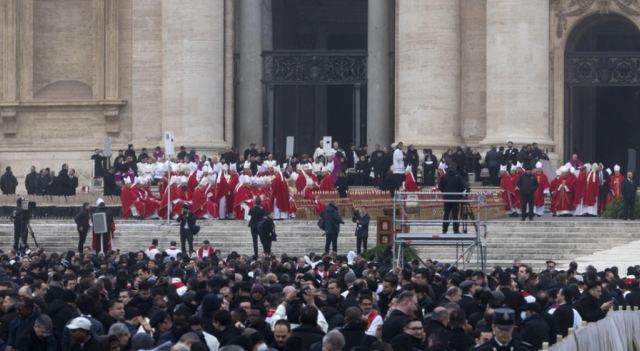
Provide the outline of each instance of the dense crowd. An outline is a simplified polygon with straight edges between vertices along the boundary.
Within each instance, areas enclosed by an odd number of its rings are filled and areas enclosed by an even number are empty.
[[[639,266],[629,267],[623,274],[615,267],[599,272],[588,266],[581,274],[574,262],[567,271],[558,270],[553,261],[547,262],[547,269],[534,274],[530,266],[518,261],[508,268],[495,267],[490,274],[467,270],[428,260],[422,265],[415,261],[400,269],[392,268],[390,252],[381,257],[366,258],[353,254],[321,257],[312,253],[304,257],[264,256],[254,259],[232,252],[224,255],[205,242],[192,259],[174,245],[162,249],[155,240],[146,250],[126,253],[112,251],[105,255],[96,255],[87,248],[84,252],[48,253],[38,251],[19,257],[9,252],[0,256],[0,294],[3,298],[0,316],[0,338],[3,350],[296,350],[485,350],[507,346],[514,350],[540,349],[543,342],[554,343],[557,334],[567,335],[569,328],[578,328],[582,321],[592,322],[604,318],[616,305],[640,306]]]

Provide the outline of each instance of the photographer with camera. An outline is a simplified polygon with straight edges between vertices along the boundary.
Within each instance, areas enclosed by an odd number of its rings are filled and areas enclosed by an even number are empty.
[[[460,234],[459,228],[460,224],[458,221],[459,216],[460,202],[456,201],[464,198],[462,194],[468,187],[463,177],[457,170],[456,164],[451,163],[447,169],[445,175],[440,178],[439,189],[443,194],[444,204],[444,209],[442,233],[447,233],[450,222],[450,217],[456,221],[453,225],[453,230],[455,234]]]
[[[182,254],[186,256],[190,256],[193,251],[193,242],[194,236],[198,234],[200,227],[196,224],[197,218],[194,213],[190,210],[190,206],[185,203],[183,210],[180,216],[178,216],[177,220],[180,224],[180,238]],[[188,243],[189,251],[186,251],[186,243]]]
[[[23,203],[27,203],[25,199],[19,198],[17,200],[16,207],[12,213],[11,219],[14,224],[14,244],[13,246],[14,250],[19,251],[23,253],[28,249],[27,240],[28,236],[30,215],[28,209],[23,208]]]
[[[355,234],[357,242],[357,254],[359,255],[363,252],[367,250],[368,227],[369,227],[370,218],[365,208],[363,207],[355,210],[352,219],[353,222],[356,223]]]

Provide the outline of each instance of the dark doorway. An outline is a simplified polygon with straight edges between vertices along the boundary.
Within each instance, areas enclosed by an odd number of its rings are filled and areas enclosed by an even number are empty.
[[[323,136],[331,136],[345,148],[351,143],[366,140],[366,136],[356,132],[356,113],[359,113],[360,132],[363,124],[366,130],[366,104],[366,86],[360,85],[360,102],[358,110],[354,84],[347,84],[338,82],[318,83],[310,79],[295,85],[274,85],[273,90],[273,111],[265,116],[272,116],[270,121],[273,133],[271,148],[277,156],[284,157],[286,150],[286,136],[295,137],[294,150],[297,154],[307,153],[311,155]],[[327,55],[361,51],[366,54],[367,42],[367,0],[272,0],[273,24],[273,52],[305,55],[316,52]],[[321,66],[319,75],[326,69]]]
[[[615,15],[595,15],[577,26],[572,33],[567,43],[565,76],[566,86],[565,104],[566,108],[565,141],[565,159],[569,158],[571,153],[577,153],[584,162],[603,162],[607,168],[619,163],[624,168],[627,163],[627,149],[634,149],[640,151],[640,139],[636,136],[640,128],[640,82],[638,78],[637,65],[640,60],[640,32],[633,23],[621,16]]]

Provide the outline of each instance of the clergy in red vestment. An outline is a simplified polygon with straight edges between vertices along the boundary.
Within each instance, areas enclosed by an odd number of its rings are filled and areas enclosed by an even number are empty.
[[[214,200],[218,206],[218,218],[222,219],[226,219],[228,214],[227,209],[228,209],[227,202],[229,198],[229,184],[224,171],[217,174],[215,185]]]
[[[335,189],[334,183],[333,183],[331,175],[328,171],[324,173],[324,174],[321,182],[319,188],[320,191],[334,191]]]
[[[137,178],[135,183],[136,183],[135,189],[137,190],[137,198],[134,205],[138,211],[138,216],[143,219],[154,218],[159,218],[158,214],[159,202],[155,197],[151,191],[149,185],[139,178]]]
[[[233,208],[235,216],[235,219],[239,219],[241,220],[248,219],[248,214],[253,197],[251,186],[251,176],[241,175],[239,181],[239,182],[235,189],[234,196],[233,200],[234,200]]]
[[[186,200],[187,202],[186,196],[182,190],[179,185],[179,178],[175,176],[171,176],[170,185],[166,188],[161,199],[158,211],[158,213],[161,218],[167,218],[167,213],[169,201],[171,202],[171,217],[176,218],[182,213],[182,209]]]
[[[120,196],[121,202],[121,216],[126,219],[133,216],[137,216],[137,211],[133,205],[133,204],[137,197],[136,194],[138,193],[133,190],[133,185],[129,177],[123,177],[124,184],[121,190]]]
[[[412,172],[411,166],[408,166],[405,171],[405,180],[403,185],[404,187],[404,191],[409,192],[416,192],[419,190]]]
[[[239,176],[236,167],[230,167],[229,171],[228,188],[226,201],[227,209],[227,218],[233,218],[233,212],[234,198],[235,190],[239,182]]]
[[[512,202],[515,207],[515,213],[520,215],[521,207],[521,200],[520,202],[521,197],[520,192],[517,188],[517,185],[520,177],[524,172],[522,168],[522,165],[519,161],[516,165],[511,168],[511,180],[512,184],[511,185],[514,190],[514,196]]]
[[[217,204],[213,200],[213,195],[211,191],[207,191],[209,187],[209,183],[208,178],[203,178],[193,192],[191,198],[191,210],[197,217],[209,219],[218,217],[218,211]]]
[[[552,210],[556,216],[569,216],[573,215],[574,207],[573,197],[575,188],[574,178],[569,173],[569,169],[566,165],[560,168],[560,175],[553,180],[550,186],[552,194]]]
[[[611,174],[610,180],[610,184],[611,192],[613,196],[614,199],[619,198],[621,197],[622,191],[622,184],[625,178],[624,175],[621,174],[621,170],[620,166],[616,164],[614,167],[614,172],[612,176]]]
[[[273,178],[271,185],[271,207],[273,210],[273,219],[288,219],[290,211],[290,197],[287,185],[284,180],[283,175],[278,171]]]
[[[294,172],[291,176],[295,178],[295,185],[298,192],[299,192],[303,191],[307,184],[307,178],[303,171],[299,171],[301,172]]]
[[[599,167],[598,163],[592,163],[590,171],[587,175],[585,191],[583,203],[584,215],[590,217],[598,216],[598,199],[600,190]]]
[[[544,173],[542,169],[542,163],[538,161],[536,164],[536,168],[533,174],[537,178],[538,186],[534,194],[534,214],[540,217],[544,215],[545,194],[549,194],[549,182],[547,177]]]
[[[500,182],[501,194],[503,201],[504,207],[508,214],[513,217],[518,215],[519,207],[519,201],[517,205],[516,202],[517,198],[515,195],[515,187],[513,182],[512,177],[507,170],[507,166],[503,165],[500,168]]]
[[[574,216],[581,216],[585,214],[584,205],[584,199],[586,191],[587,181],[587,175],[590,171],[591,166],[588,162],[587,164],[583,165],[578,174],[575,181],[575,188],[573,202],[574,200]]]

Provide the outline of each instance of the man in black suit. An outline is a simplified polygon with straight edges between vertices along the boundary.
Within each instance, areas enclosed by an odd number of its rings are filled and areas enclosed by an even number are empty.
[[[623,216],[624,220],[632,219],[634,218],[634,214],[636,198],[637,187],[633,179],[633,172],[627,172],[627,176],[623,182],[622,187],[622,193],[624,205],[623,210]]]
[[[90,213],[89,208],[90,204],[88,202],[84,202],[81,211],[73,218],[77,226],[77,230],[79,234],[78,252],[82,253],[88,232],[90,224]]]
[[[193,237],[200,231],[200,227],[195,224],[197,219],[194,213],[190,210],[188,206],[184,206],[182,213],[176,220],[180,223],[180,234],[181,248],[183,255],[187,255],[190,256],[193,251]],[[186,243],[188,243],[189,251],[186,251]]]
[[[533,175],[531,171],[532,169],[531,165],[528,163],[524,165],[525,173],[521,175],[518,181],[517,188],[520,192],[521,198],[521,219],[523,222],[528,215],[530,221],[534,220],[533,219],[534,213],[534,194],[538,186],[537,178]]]

